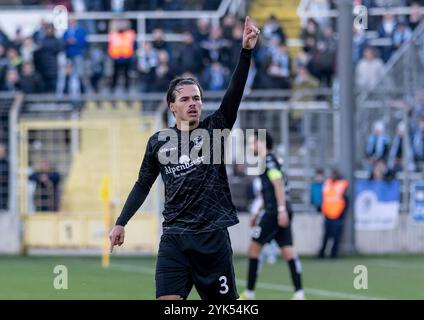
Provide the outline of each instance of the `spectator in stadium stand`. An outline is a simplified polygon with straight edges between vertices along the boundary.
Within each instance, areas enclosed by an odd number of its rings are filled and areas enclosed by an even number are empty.
[[[198,75],[202,67],[202,57],[201,50],[198,44],[193,41],[193,37],[191,33],[187,31],[183,33],[183,42],[175,47],[173,58],[173,65],[175,65],[176,73],[180,74],[187,71]]]
[[[7,48],[10,46],[10,41],[6,33],[2,30],[1,26],[0,25],[0,46],[4,46],[2,47]]]
[[[29,94],[34,93],[41,93],[44,91],[44,87],[42,79],[40,75],[35,71],[33,63],[30,61],[26,61],[28,62],[24,62],[22,69],[22,73],[20,82],[21,90],[25,93]]]
[[[158,28],[155,28],[152,33],[153,40],[152,43],[153,47],[157,50],[165,50],[168,54],[169,59],[172,59],[172,48],[169,43],[165,41],[164,37],[164,33],[162,29]]]
[[[77,19],[71,18],[68,25],[69,25],[68,29],[64,33],[63,38],[66,57],[72,64],[74,72],[76,72],[81,78],[84,74],[84,56],[87,48],[86,35],[86,31],[80,26],[78,24]]]
[[[219,62],[214,62],[208,66],[205,70],[203,76],[203,82],[202,80],[203,85],[206,90],[217,91],[224,90],[227,86],[229,80],[230,74],[229,70],[225,67]]]
[[[5,54],[6,53],[5,48],[4,46],[0,45],[0,91],[5,90],[5,80],[8,63],[8,61]]]
[[[383,38],[389,42],[388,45],[380,46],[379,49],[381,53],[381,57],[385,63],[388,61],[393,51],[392,41],[393,37],[393,33],[394,33],[397,22],[394,16],[389,12],[387,12],[383,17],[382,21],[378,28],[378,34],[379,38]]]
[[[360,60],[356,66],[355,75],[355,80],[359,91],[366,90],[371,90],[382,80],[384,71],[384,63],[377,55],[376,50],[372,47],[366,47],[364,50],[364,57]]]
[[[263,35],[264,39],[268,41],[275,35],[277,35],[280,39],[281,44],[286,44],[286,36],[283,29],[282,28],[275,15],[271,15],[265,22],[262,28],[263,30]]]
[[[1,143],[0,144],[0,210],[7,210],[8,208],[9,186],[9,164],[7,152],[5,144]]]
[[[218,62],[224,63],[228,62],[228,53],[231,43],[231,42],[223,38],[222,37],[222,29],[218,26],[212,26],[208,40],[202,42],[201,45],[202,49],[205,50],[205,56],[208,63]]]
[[[388,153],[390,144],[390,139],[385,135],[384,130],[384,125],[382,121],[376,121],[373,125],[373,132],[368,136],[366,145],[365,154],[370,166],[376,161],[381,159],[385,161],[387,160]]]
[[[394,171],[388,168],[386,163],[384,160],[380,159],[375,162],[371,171],[370,174],[369,180],[376,181],[384,181],[389,182],[394,179],[395,175]]]
[[[20,51],[23,62],[33,62],[33,56],[34,52],[37,48],[37,47],[34,42],[32,37],[29,36],[24,38]]]
[[[236,25],[238,22],[235,16],[231,15],[226,15],[222,20],[221,24],[220,24],[222,28],[222,35],[224,39],[231,41],[233,36],[233,30]]]
[[[332,81],[335,71],[335,62],[336,58],[337,42],[334,35],[334,29],[330,26],[324,27],[323,35],[318,38],[315,49],[312,54],[311,63],[312,67],[310,71],[315,77],[319,79],[322,86],[331,87],[332,85]]]
[[[18,70],[19,71],[21,70],[21,66],[23,61],[16,48],[12,47],[10,47],[7,51],[7,55],[6,53],[7,58],[8,68],[13,68]]]
[[[263,41],[261,41],[261,46],[258,53],[256,58],[257,62],[261,65],[265,66],[269,61],[278,51],[281,44],[281,41],[278,35],[273,35],[270,40],[266,43]]]
[[[84,86],[81,78],[78,73],[74,71],[74,65],[68,60],[59,74],[56,93],[58,96],[67,95],[72,99],[80,97],[85,91],[85,87]]]
[[[412,32],[405,21],[404,20],[400,20],[396,26],[396,27],[393,33],[393,44],[394,50],[395,50],[399,49],[402,45],[403,43],[408,42],[412,39]]]
[[[315,170],[315,172],[314,179],[310,186],[310,203],[313,205],[317,212],[321,212],[322,200],[324,180],[324,171],[319,168]]]
[[[21,89],[20,80],[20,76],[18,70],[14,68],[10,68],[6,70],[5,85],[5,90],[8,91],[14,92],[22,90]]]
[[[15,34],[13,39],[11,42],[11,47],[15,48],[18,51],[20,51],[23,40],[22,31],[20,27],[17,27],[15,31]]]
[[[422,14],[422,8],[419,4],[414,2],[411,6],[411,13],[409,17],[408,24],[409,22],[409,27],[413,32],[415,29],[419,24],[422,20],[423,15]]]
[[[356,66],[361,59],[362,59],[364,55],[364,51],[367,46],[367,38],[366,38],[364,30],[353,27],[353,40],[352,57],[354,65]]]
[[[62,42],[55,37],[55,32],[54,27],[51,23],[46,26],[46,34],[44,38],[42,38],[41,43],[39,49],[34,52],[34,64],[36,69],[42,77],[45,87],[45,92],[55,92],[58,74],[58,61],[57,57],[59,53],[62,49]]]
[[[338,170],[333,169],[330,177],[325,180],[323,187],[323,198],[321,210],[325,218],[324,223],[324,233],[321,248],[318,254],[318,258],[325,258],[326,249],[329,240],[333,238],[333,242],[330,255],[331,258],[338,258],[338,253],[339,245],[341,238],[343,226],[343,221],[345,217],[349,202],[347,191],[349,184],[347,180],[342,177]]]
[[[152,45],[150,42],[144,42],[141,48],[137,51],[138,55],[137,63],[140,82],[140,92],[151,92],[154,84],[155,76],[155,70],[158,64],[158,53],[156,49]],[[182,52],[185,54],[188,52]]]
[[[418,122],[418,127],[413,134],[412,139],[412,147],[414,159],[417,165],[417,167],[420,171],[423,167],[424,157],[424,115],[420,115]]]
[[[406,131],[406,127],[404,122],[399,122],[396,129],[396,133],[392,140],[392,143],[389,151],[388,160],[388,168],[395,172],[402,171],[404,168],[409,170],[409,169],[413,168],[413,161],[410,159],[406,159],[407,162],[404,166],[403,161],[403,151],[405,146],[403,144],[405,141]],[[412,157],[412,150],[407,151],[407,158],[410,154]]]
[[[102,78],[104,74],[105,54],[101,47],[97,46],[91,46],[89,50],[90,64],[89,62],[90,69],[89,74],[90,72],[90,82],[91,86],[94,91],[94,92],[98,93],[100,89],[99,87],[99,83]]]
[[[34,41],[34,42],[37,46],[41,46],[41,43],[43,39],[44,39],[46,35],[46,31],[48,24],[47,19],[46,21],[43,17],[40,21],[40,25],[39,29],[34,32],[32,37]]]
[[[315,20],[311,18],[309,18],[306,26],[302,31],[300,36],[304,44],[304,51],[308,53],[312,53],[315,49],[316,47],[316,43],[320,35],[320,30],[319,26]]]
[[[158,92],[165,91],[170,81],[171,81],[175,74],[169,63],[169,56],[166,50],[158,50],[158,64],[155,70],[155,76],[152,88],[153,91]]]
[[[125,226],[142,205],[158,175],[161,174],[165,185],[165,195],[163,235],[160,241],[156,271],[156,298],[162,300],[180,300],[188,297],[194,284],[201,298],[205,300],[234,300],[239,297],[236,287],[230,237],[227,228],[238,223],[235,207],[232,203],[224,160],[224,154],[214,141],[222,139],[213,139],[212,134],[215,129],[231,129],[236,121],[238,109],[242,98],[253,50],[257,42],[260,30],[246,17],[239,62],[220,106],[213,114],[200,121],[202,106],[202,88],[194,78],[175,78],[170,82],[167,92],[167,103],[176,120],[176,126],[156,132],[149,140],[137,180],[125,203],[121,213],[109,235],[111,243],[111,252],[115,245],[123,245],[125,235]],[[204,134],[191,136],[189,146],[185,140],[185,134],[192,134],[196,128],[201,128]],[[212,152],[210,159],[203,151],[202,156],[194,150],[201,150],[202,146]],[[220,150],[217,160],[216,147]],[[170,156],[173,160],[163,159]],[[185,151],[185,146],[192,150]]]
[[[198,19],[196,23],[197,27],[194,31],[194,38],[195,42],[199,44],[201,46],[203,41],[204,41],[208,40],[210,27],[209,20],[203,17]]]
[[[49,160],[45,159],[41,159],[39,163],[36,171],[29,176],[29,180],[35,183],[35,187],[34,196],[33,200],[36,211],[41,212],[54,212],[59,210],[59,184],[61,179],[60,174],[53,169]]]
[[[129,21],[117,21],[117,24],[113,25],[108,37],[108,53],[113,61],[113,73],[110,87],[112,91],[115,90],[120,74],[124,75],[125,88],[128,92],[130,84],[130,78],[129,73],[133,57],[135,53],[136,37],[134,30],[130,29]]]
[[[268,88],[272,88],[287,89],[291,88],[291,60],[289,55],[287,46],[285,44],[282,44],[278,47],[278,51],[274,53],[271,58],[271,62],[267,69],[267,75],[269,79],[270,83],[268,84]]]

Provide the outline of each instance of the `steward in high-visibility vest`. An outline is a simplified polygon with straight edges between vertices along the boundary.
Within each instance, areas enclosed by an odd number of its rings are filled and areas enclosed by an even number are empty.
[[[115,60],[118,59],[128,59],[134,57],[134,45],[136,37],[135,31],[130,29],[120,32],[111,32],[109,35],[109,40],[108,53],[111,58]]]
[[[349,185],[347,180],[343,179],[340,174],[336,169],[332,169],[331,177],[325,180],[323,188],[323,200],[321,210],[325,216],[324,223],[324,234],[321,247],[318,256],[320,258],[325,258],[326,249],[330,239],[333,239],[331,251],[331,258],[336,258],[338,255],[338,250],[341,238],[343,227],[343,216],[348,204],[349,199],[345,193]]]
[[[325,216],[330,219],[338,219],[342,214],[346,206],[346,202],[344,197],[346,189],[348,188],[348,181],[344,179],[334,179],[334,177],[326,179],[323,188],[323,196],[322,211]]]

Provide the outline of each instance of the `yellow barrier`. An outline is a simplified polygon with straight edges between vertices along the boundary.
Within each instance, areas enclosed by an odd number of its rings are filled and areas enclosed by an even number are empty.
[[[102,214],[92,215],[71,215],[48,213],[44,213],[24,217],[25,223],[24,241],[26,246],[34,248],[72,248],[91,249],[103,247],[105,230],[104,225],[104,218]],[[128,249],[141,250],[151,252],[156,252],[158,240],[158,221],[156,213],[144,213],[134,217],[126,228],[126,235],[124,249]]]
[[[50,248],[103,249],[103,265],[107,267],[109,258],[106,252],[109,246],[108,233],[126,199],[137,177],[139,168],[148,138],[155,130],[155,119],[151,117],[136,117],[133,110],[130,117],[125,117],[125,108],[117,116],[95,117],[96,110],[89,110],[91,119],[87,116],[80,120],[22,120],[19,125],[20,143],[19,165],[20,187],[19,191],[21,215],[25,222],[24,233],[24,247],[29,248]],[[38,152],[41,156],[50,155],[55,159],[63,159],[62,170],[61,208],[59,212],[32,212],[31,207],[31,190],[28,180],[30,167],[34,166],[34,152]],[[135,215],[127,226],[125,244],[119,250],[133,249],[147,251],[153,253],[157,251],[160,233],[158,206],[159,192],[155,184],[143,209],[143,213]],[[71,137],[71,143],[57,141],[60,136]],[[37,149],[32,146],[35,136],[38,140]],[[101,186],[101,199],[99,202],[99,190]]]

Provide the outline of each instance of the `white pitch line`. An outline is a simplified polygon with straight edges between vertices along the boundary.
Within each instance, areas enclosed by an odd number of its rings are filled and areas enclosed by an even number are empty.
[[[314,288],[304,288],[306,294],[312,294],[320,296],[338,298],[342,299],[357,300],[382,300],[386,298],[384,298],[367,296],[334,291],[318,289]],[[137,267],[129,265],[117,264],[112,264],[109,266],[113,269],[130,272],[134,272],[153,275],[155,274],[155,271],[151,268],[141,266]],[[279,285],[268,283],[261,282],[257,282],[257,287],[259,288],[277,291],[289,292],[293,292],[293,287],[284,285]],[[245,283],[246,280],[236,279],[237,285]]]
[[[424,263],[418,262],[411,262],[413,263],[405,262],[400,262],[396,260],[382,259],[368,259],[370,260],[365,260],[360,263],[362,265],[369,267],[368,266],[384,267],[389,268],[403,269],[414,270],[418,270],[422,271],[424,268]],[[339,260],[337,264],[344,264],[351,265],[353,268],[356,264],[360,264],[355,262],[355,264],[349,261],[343,261]]]
[[[382,259],[380,259],[375,261],[371,261],[370,265],[375,265],[375,266],[391,268],[402,269],[414,270],[418,270],[422,271],[424,268],[424,264],[422,263],[412,263],[410,264],[406,262],[404,263],[394,260]],[[366,264],[367,263],[363,264],[366,265]]]

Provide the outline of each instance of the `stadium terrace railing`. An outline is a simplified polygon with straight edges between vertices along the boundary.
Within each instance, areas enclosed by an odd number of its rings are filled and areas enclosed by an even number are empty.
[[[415,29],[411,41],[405,43],[394,53],[386,64],[380,81],[366,91],[360,93],[357,97],[356,129],[358,127],[356,138],[356,149],[362,151],[357,153],[356,162],[358,166],[364,165],[362,157],[367,137],[372,131],[373,124],[377,121],[384,121],[386,134],[393,137],[396,133],[397,125],[402,121],[405,126],[405,136],[411,137],[411,128],[417,127],[417,113],[424,86],[424,21]],[[403,169],[397,176],[402,182],[402,192],[401,211],[409,211],[410,183],[422,179],[422,175],[417,172],[418,168],[413,159],[410,139],[406,139],[403,145],[402,154]]]
[[[333,18],[338,17],[338,9],[329,9],[325,10],[317,11],[310,10],[310,5],[316,0],[302,0],[298,7],[297,14],[305,23],[308,18]],[[382,16],[389,12],[394,15],[410,15],[412,11],[411,7],[396,6],[398,7],[373,7],[368,10],[368,15],[373,16]],[[422,11],[424,14],[424,7]]]
[[[116,12],[87,12],[69,13],[69,16],[79,20],[121,20],[129,19],[136,20],[137,24],[137,41],[140,46],[145,41],[152,41],[153,37],[152,34],[148,34],[146,28],[146,24],[148,20],[181,20],[205,18],[210,19],[214,24],[218,24],[220,19],[227,13],[244,15],[246,2],[242,0],[222,0],[217,10],[213,11],[201,10],[161,11],[130,11],[118,13]],[[28,11],[22,10],[13,10],[6,8],[0,11],[0,18],[3,30],[8,34],[13,35],[17,27],[21,27],[24,22],[35,27],[41,18],[49,20],[53,20],[53,10],[49,10],[37,8]],[[103,34],[89,34],[86,41],[95,43],[102,42],[107,42],[108,36]],[[181,42],[183,39],[183,35],[178,33],[165,33],[164,36],[165,41],[174,41]],[[26,25],[24,25],[25,32],[29,31]]]

